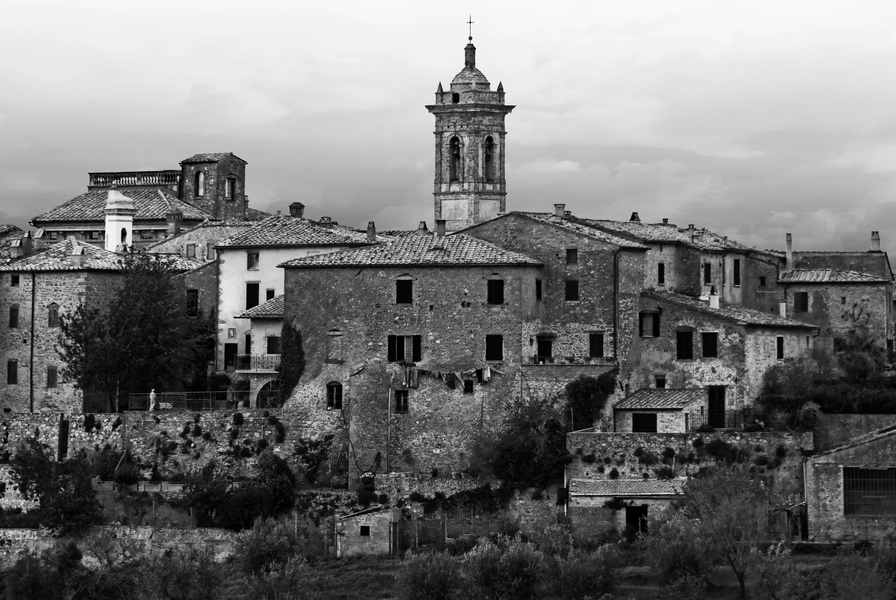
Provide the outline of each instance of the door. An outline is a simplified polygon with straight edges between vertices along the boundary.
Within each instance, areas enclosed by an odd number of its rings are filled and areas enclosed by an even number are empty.
[[[632,413],[632,433],[657,433],[657,413]]]
[[[548,359],[552,358],[552,340],[548,338],[537,338],[537,350],[539,361],[540,363],[542,359]],[[548,360],[547,362],[552,362]]]
[[[626,525],[631,527],[634,531],[645,534],[647,533],[647,518],[648,506],[644,505],[640,506],[630,506],[626,507]]]
[[[235,367],[236,358],[237,354],[237,343],[225,343],[224,352],[224,366],[226,370],[233,370]]]
[[[726,386],[708,386],[708,424],[715,428],[722,428],[726,427],[726,416],[725,412],[726,404]]]

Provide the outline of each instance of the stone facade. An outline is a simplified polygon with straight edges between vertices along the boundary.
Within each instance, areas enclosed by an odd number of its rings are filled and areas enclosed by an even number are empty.
[[[196,155],[181,162],[182,174],[181,179],[182,199],[210,213],[214,218],[229,222],[245,220],[247,216],[248,202],[245,175],[247,162],[229,152],[217,154]]]

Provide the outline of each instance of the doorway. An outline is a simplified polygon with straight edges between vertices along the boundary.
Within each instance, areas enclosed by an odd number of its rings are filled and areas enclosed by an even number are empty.
[[[625,510],[626,526],[639,533],[643,534],[647,534],[647,521],[648,505],[642,505],[640,506],[627,506]]]
[[[708,386],[708,424],[715,428],[726,428],[726,386]]]

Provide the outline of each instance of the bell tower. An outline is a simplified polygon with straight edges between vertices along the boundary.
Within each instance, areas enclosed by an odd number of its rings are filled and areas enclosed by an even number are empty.
[[[435,220],[445,219],[447,231],[456,231],[479,222],[493,218],[506,210],[505,149],[505,117],[515,106],[505,105],[503,84],[499,83],[495,91],[491,91],[489,81],[476,67],[476,51],[471,35],[465,49],[465,67],[452,79],[449,91],[444,91],[440,82],[435,95],[435,104],[425,106],[435,117],[435,169],[434,190]]]

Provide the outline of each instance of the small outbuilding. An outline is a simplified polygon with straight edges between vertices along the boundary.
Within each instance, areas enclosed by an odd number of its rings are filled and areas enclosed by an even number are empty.
[[[646,532],[648,513],[665,510],[676,496],[681,494],[684,480],[664,480],[616,479],[598,480],[572,479],[569,483],[569,497],[568,512],[577,537],[592,538],[605,534],[611,530],[622,532],[629,526],[636,531]]]
[[[625,433],[685,433],[696,429],[706,420],[707,400],[707,390],[703,388],[681,389],[664,389],[642,388],[616,404],[614,408],[614,431]]]
[[[338,517],[335,524],[336,529],[335,533],[337,557],[357,555],[394,555],[398,553],[400,534],[401,508],[389,508],[381,506],[375,506],[364,510]]]

